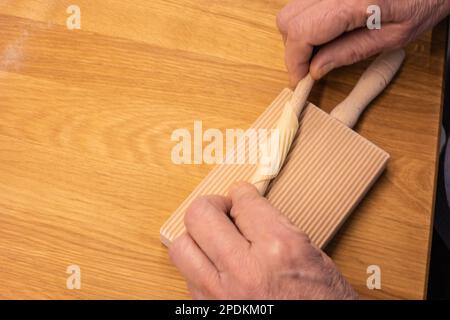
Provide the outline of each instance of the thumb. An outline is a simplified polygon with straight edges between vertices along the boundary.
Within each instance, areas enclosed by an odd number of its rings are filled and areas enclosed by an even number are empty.
[[[312,77],[317,80],[323,77],[331,71],[339,67],[353,64],[370,57],[380,52],[387,47],[389,47],[389,43],[388,43],[382,39],[386,38],[382,35],[387,31],[377,30],[360,29],[343,35],[335,40],[323,46],[322,47],[312,61],[310,67],[310,72]]]
[[[234,184],[230,187],[229,194],[231,198],[233,205],[235,205],[239,203],[253,200],[261,198],[263,198],[259,193],[255,186],[249,183],[245,182],[239,182]]]

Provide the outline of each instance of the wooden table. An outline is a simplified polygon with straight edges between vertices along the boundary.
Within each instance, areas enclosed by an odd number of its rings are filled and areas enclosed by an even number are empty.
[[[202,120],[204,128],[247,128],[287,83],[283,57],[283,45],[275,25],[275,15],[287,0],[221,1],[192,0],[76,1],[81,10],[81,30],[68,30],[66,9],[74,1],[38,0],[0,2],[0,173],[0,298],[110,298],[115,299],[188,298],[185,283],[169,260],[166,248],[159,242],[159,228],[171,213],[211,169],[208,165],[179,166],[171,163],[171,133],[178,128],[192,128],[194,120]],[[409,46],[406,64],[395,82],[365,115],[356,130],[392,155],[388,169],[327,250],[344,274],[364,298],[424,298],[432,223],[444,56],[444,32],[439,28]],[[332,73],[315,88],[311,101],[328,111],[349,93],[367,61]],[[380,265],[382,273],[382,291],[369,291],[366,286],[366,267],[373,264]],[[66,268],[73,264],[81,266],[81,290],[66,289]]]

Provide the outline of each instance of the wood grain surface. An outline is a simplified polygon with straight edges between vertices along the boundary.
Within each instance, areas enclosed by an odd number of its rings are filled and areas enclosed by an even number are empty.
[[[169,260],[166,249],[159,241],[159,227],[213,167],[206,165],[174,165],[171,160],[171,133],[178,128],[193,128],[193,120],[202,120],[204,128],[247,128],[287,84],[283,46],[275,25],[275,15],[288,1],[188,0],[163,0],[108,1],[2,0],[0,6],[0,175],[0,298],[67,299],[109,298],[113,299],[188,298],[186,284]],[[426,286],[431,231],[440,117],[445,33],[441,27],[409,45],[404,67],[389,89],[371,107],[355,130],[392,155],[388,169],[327,249],[343,273],[364,298],[423,298]],[[334,72],[315,86],[310,100],[328,112],[347,95],[369,62],[364,62]],[[382,290],[371,291],[366,288],[367,266],[377,264],[382,269]],[[81,290],[68,290],[66,268],[72,264],[80,265],[82,284]],[[68,30],[66,8],[75,3],[81,8],[81,30]]]

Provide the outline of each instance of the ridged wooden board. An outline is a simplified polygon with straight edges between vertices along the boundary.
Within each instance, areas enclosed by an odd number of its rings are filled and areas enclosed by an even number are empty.
[[[387,165],[389,154],[310,103],[305,109],[300,118],[300,127],[282,171],[269,187],[267,195],[268,200],[294,223],[298,227],[309,235],[313,243],[320,247],[325,246],[377,179]],[[208,175],[179,207],[161,228],[161,241],[167,245],[185,231],[184,222],[184,214],[187,208],[196,197],[209,194],[227,195],[229,187],[236,181],[249,181],[255,170],[255,165],[248,164],[240,165],[220,164]],[[285,103],[292,96],[292,90],[285,89],[253,125],[253,129],[272,128],[278,118]]]

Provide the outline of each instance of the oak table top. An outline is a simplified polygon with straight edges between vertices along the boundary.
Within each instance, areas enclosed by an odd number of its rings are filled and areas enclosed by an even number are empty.
[[[183,279],[170,262],[166,249],[159,241],[159,228],[182,201],[213,167],[209,165],[176,165],[171,160],[171,133],[178,128],[193,129],[193,120],[202,120],[204,128],[247,128],[287,84],[283,45],[275,25],[275,16],[288,0],[220,1],[193,0],[75,1],[81,12],[81,30],[69,30],[66,25],[67,9],[74,1],[38,0],[18,0],[0,2],[0,174],[0,298],[39,299],[53,298],[174,299],[189,297]],[[439,27],[408,46],[405,66],[389,89],[373,103],[355,130],[391,154],[387,170],[326,250],[355,288],[366,298],[423,298],[425,294],[432,226],[445,44],[445,33]],[[328,112],[347,95],[368,62],[334,71],[315,87],[310,100]],[[382,273],[382,290],[367,290],[368,265],[379,265]],[[77,264],[81,271],[81,290],[68,290],[66,268]]]

